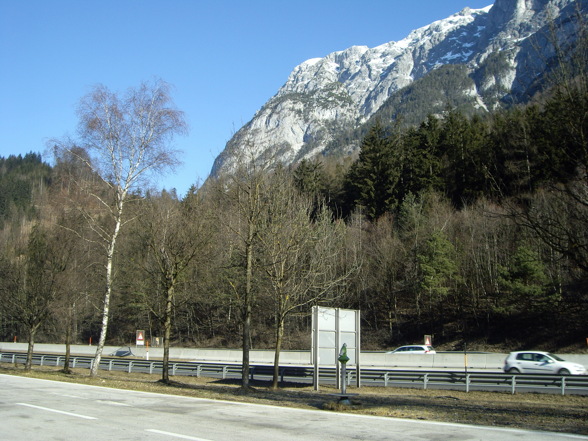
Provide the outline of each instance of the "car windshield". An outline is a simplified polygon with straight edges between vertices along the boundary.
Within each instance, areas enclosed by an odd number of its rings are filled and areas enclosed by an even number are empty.
[[[551,353],[546,354],[548,355],[554,359],[558,361],[566,361],[556,355]]]

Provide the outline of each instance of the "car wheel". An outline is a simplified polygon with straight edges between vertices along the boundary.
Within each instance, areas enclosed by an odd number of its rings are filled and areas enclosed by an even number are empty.
[[[562,369],[560,370],[559,370],[558,374],[564,376],[570,375],[570,371],[567,369]]]
[[[508,371],[508,373],[515,374],[520,373],[519,369],[515,368],[510,368]]]

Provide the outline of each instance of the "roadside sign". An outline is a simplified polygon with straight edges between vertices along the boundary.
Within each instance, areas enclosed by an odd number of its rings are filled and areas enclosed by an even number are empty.
[[[314,389],[318,391],[320,366],[335,367],[337,383],[336,387],[340,389],[340,369],[341,365],[338,361],[337,356],[342,345],[346,344],[346,355],[349,359],[347,365],[355,365],[357,385],[360,388],[360,311],[337,308],[332,308],[312,306],[313,319],[311,359],[314,366]]]
[[[145,331],[143,330],[137,330],[136,333],[136,345],[139,346],[144,346],[145,344]]]

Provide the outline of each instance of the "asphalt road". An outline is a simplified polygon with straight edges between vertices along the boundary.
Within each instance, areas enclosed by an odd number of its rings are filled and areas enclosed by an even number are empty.
[[[245,440],[266,441],[301,440],[309,441],[380,440],[447,440],[552,441],[588,438],[582,436],[409,420],[352,415],[325,411],[316,411],[182,397],[114,389],[6,375],[0,375],[0,440],[23,441],[81,440],[169,441],[182,440],[211,441]]]

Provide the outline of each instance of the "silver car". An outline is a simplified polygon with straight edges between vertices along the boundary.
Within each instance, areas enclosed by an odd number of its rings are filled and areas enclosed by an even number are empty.
[[[586,368],[580,364],[566,361],[556,355],[548,352],[538,351],[520,351],[516,352],[511,352],[504,361],[503,371],[509,373],[528,373],[547,374],[570,375],[582,375],[586,374]]]
[[[387,354],[409,354],[413,355],[420,354],[436,354],[435,350],[432,346],[428,345],[409,345],[405,346],[402,346],[392,351],[387,352]]]

